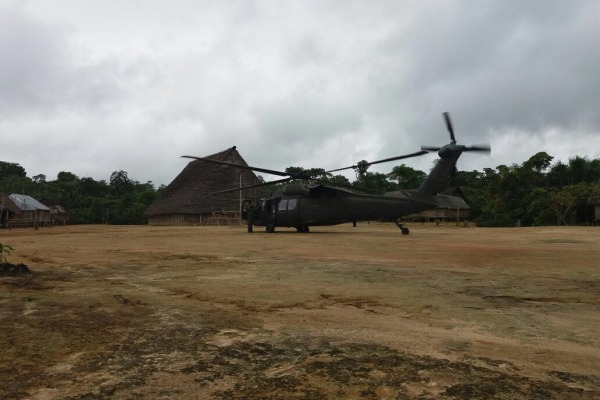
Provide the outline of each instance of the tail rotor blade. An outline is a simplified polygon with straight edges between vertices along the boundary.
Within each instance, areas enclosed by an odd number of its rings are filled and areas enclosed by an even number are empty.
[[[444,112],[443,115],[450,135],[451,141],[452,144],[456,144],[456,140],[455,138],[453,126],[450,117],[449,112]]]
[[[470,146],[466,147],[464,151],[473,151],[489,153],[491,152],[491,146],[489,145],[476,145],[474,146]]]

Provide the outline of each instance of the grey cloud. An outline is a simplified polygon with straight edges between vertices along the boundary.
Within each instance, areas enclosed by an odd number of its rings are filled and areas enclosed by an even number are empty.
[[[588,15],[598,15],[600,9],[596,2],[580,2],[575,5],[564,2],[528,2],[517,7],[502,2],[488,3],[494,5],[481,12],[454,14],[455,21],[442,20],[442,27],[432,30],[425,42],[418,39],[410,46],[416,66],[410,80],[414,86],[410,90],[418,96],[423,93],[419,105],[429,102],[439,103],[438,99],[444,99],[458,111],[470,115],[469,126],[475,131],[484,131],[492,127],[521,127],[528,130],[539,130],[551,125],[571,129],[581,124],[598,125],[598,114],[591,111],[598,108],[597,89],[600,83],[600,76],[589,72],[600,67],[600,47],[597,42],[600,32],[595,21]]]
[[[594,1],[469,2],[355,1],[301,2],[197,2],[175,1],[166,8],[162,2],[147,2],[142,12],[127,2],[86,3],[66,1],[49,3],[32,1],[0,7],[0,56],[4,63],[0,73],[0,128],[6,137],[31,136],[30,144],[11,143],[16,159],[28,169],[51,176],[56,168],[104,179],[115,169],[126,169],[133,178],[167,184],[186,163],[178,157],[183,154],[207,155],[236,144],[247,161],[279,170],[291,165],[307,167],[337,167],[365,159],[377,159],[415,151],[421,145],[443,145],[449,138],[440,113],[449,110],[452,114],[460,143],[497,142],[492,158],[469,155],[460,161],[467,169],[509,164],[540,150],[536,147],[547,139],[549,153],[567,150],[554,141],[571,139],[573,152],[598,135],[600,98],[597,94],[600,84],[599,5]],[[408,161],[412,167],[428,170],[434,155]],[[41,137],[55,144],[36,148]],[[522,152],[511,151],[520,145]]]
[[[47,24],[15,10],[2,10],[0,16],[0,57],[3,61],[3,66],[0,70],[0,113],[9,113],[13,115],[21,113],[31,114],[40,113],[52,114],[63,108],[97,112],[105,105],[117,101],[123,95],[118,81],[120,72],[115,63],[106,61],[95,65],[77,65],[72,58],[70,44],[68,38],[71,30],[64,26]]]

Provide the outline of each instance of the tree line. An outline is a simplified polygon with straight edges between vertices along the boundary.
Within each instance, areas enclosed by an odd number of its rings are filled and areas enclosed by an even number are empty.
[[[45,198],[65,208],[69,214],[69,224],[147,224],[147,219],[144,215],[144,211],[156,198],[163,186],[156,189],[152,182],[141,183],[129,178],[127,172],[122,170],[113,172],[108,181],[103,180],[97,181],[89,177],[81,178],[70,172],[59,172],[56,180],[47,180],[44,174],[28,177],[24,168],[20,164],[0,161],[0,191],[7,194],[14,193],[30,195],[39,201]]]
[[[543,152],[538,152],[522,164],[500,165],[494,169],[486,168],[482,171],[455,171],[453,186],[460,187],[471,206],[470,218],[480,226],[514,226],[518,223],[524,226],[590,224],[594,218],[593,203],[600,203],[600,160],[576,156],[564,163]],[[29,178],[24,168],[18,164],[0,161],[0,192],[28,194],[39,200],[45,198],[50,199],[68,210],[71,223],[78,224],[143,224],[148,221],[143,212],[160,194],[164,187],[155,188],[152,182],[143,183],[130,179],[125,171],[114,171],[108,181],[103,180],[97,181],[88,177],[81,178],[70,172],[59,172],[56,180],[48,181],[43,173]],[[302,172],[322,182],[369,193],[383,193],[397,190],[418,188],[428,174],[403,164],[394,166],[390,173],[368,172],[367,161],[358,163],[355,169],[356,177],[352,182],[344,176],[330,174],[321,169],[304,170],[298,167],[290,167],[285,172],[292,173]]]
[[[544,152],[539,152],[520,165],[501,165],[493,169],[484,169],[484,171],[458,172],[456,176],[456,182],[472,205],[472,216],[480,226],[514,226],[516,220],[526,226],[589,224],[594,221],[594,204],[600,204],[600,159],[589,159],[577,156],[570,158],[566,164],[559,160],[553,163],[553,157]]]

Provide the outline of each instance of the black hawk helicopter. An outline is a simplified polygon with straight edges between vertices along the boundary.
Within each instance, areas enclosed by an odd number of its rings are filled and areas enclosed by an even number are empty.
[[[264,198],[255,204],[246,199],[242,203],[242,218],[247,221],[248,232],[253,232],[253,226],[264,226],[269,234],[274,232],[276,227],[295,227],[298,232],[309,232],[309,226],[325,226],[352,222],[385,219],[394,220],[404,235],[410,231],[399,223],[400,217],[429,209],[441,208],[464,209],[469,208],[468,204],[459,197],[441,194],[450,186],[457,160],[463,152],[475,151],[490,153],[490,145],[466,146],[457,144],[449,114],[443,113],[451,142],[443,147],[420,147],[422,151],[376,161],[359,163],[361,167],[420,156],[436,150],[440,158],[424,181],[418,189],[389,192],[383,195],[363,194],[353,192],[345,188],[331,186],[321,183],[291,183],[268,198]],[[310,170],[296,173],[289,173],[206,158],[191,156],[181,156],[228,166],[285,177],[281,179],[239,188],[234,188],[217,192],[222,193],[269,185],[286,183],[295,180],[314,180]],[[324,171],[328,173],[351,169],[356,169],[359,165]]]

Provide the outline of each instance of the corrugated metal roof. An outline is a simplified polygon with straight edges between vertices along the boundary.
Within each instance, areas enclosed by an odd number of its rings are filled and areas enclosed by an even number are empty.
[[[9,196],[5,194],[0,192],[0,211],[8,210],[16,214],[20,214],[22,211],[17,207]]]
[[[9,197],[17,207],[23,211],[44,210],[49,210],[49,208],[30,196],[26,195],[16,194],[10,194]]]

